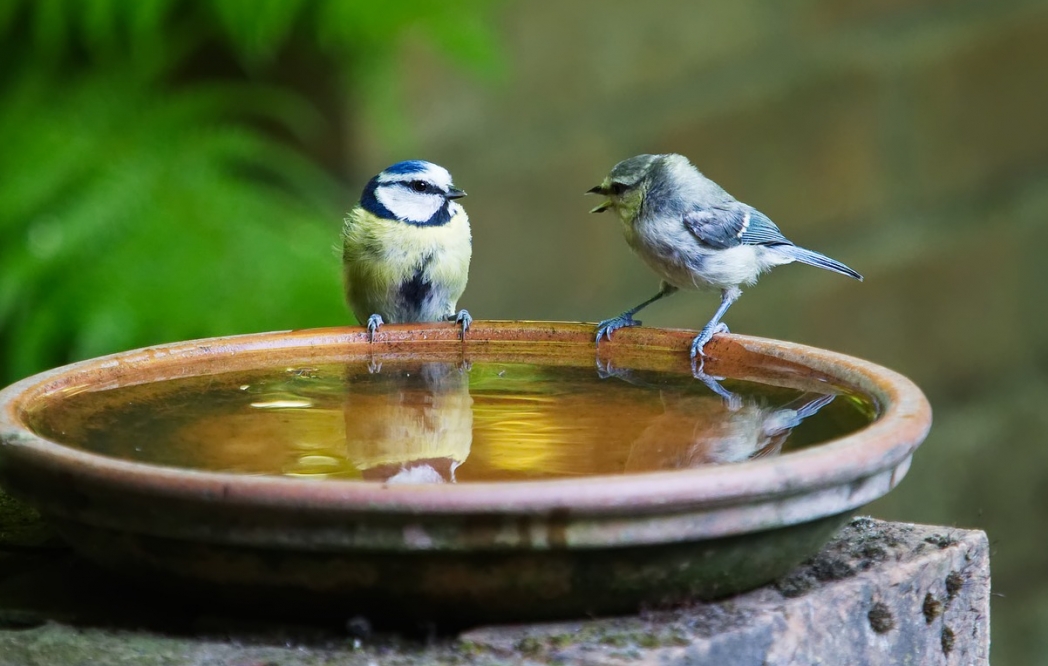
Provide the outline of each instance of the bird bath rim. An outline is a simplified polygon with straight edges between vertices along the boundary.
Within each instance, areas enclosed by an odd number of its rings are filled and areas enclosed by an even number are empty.
[[[255,545],[272,543],[277,526],[301,528],[303,534],[355,520],[390,522],[390,534],[320,539],[326,547],[381,548],[415,550],[552,546],[552,538],[508,540],[500,531],[487,540],[461,539],[465,518],[492,521],[529,517],[573,528],[560,545],[575,547],[619,546],[735,535],[813,520],[850,511],[890,491],[906,473],[912,454],[931,427],[931,408],[920,390],[904,376],[861,359],[799,344],[738,335],[718,335],[707,348],[710,374],[744,375],[748,362],[778,362],[802,370],[871,397],[882,411],[867,427],[835,440],[779,457],[675,471],[528,481],[403,486],[374,481],[314,480],[170,468],[112,458],[49,441],[31,430],[24,420],[30,404],[74,387],[155,380],[189,368],[196,374],[233,370],[261,359],[274,366],[290,358],[299,366],[368,352],[366,328],[342,327],[240,335],[166,344],[78,362],[23,379],[0,392],[0,482],[49,516],[110,529],[125,529],[120,516],[110,520],[101,505],[113,505],[120,496],[147,498],[189,510],[184,518],[150,522],[147,518],[131,519],[131,532]],[[458,328],[448,324],[386,325],[376,337],[373,355],[462,354],[464,358],[534,354],[534,347],[577,364],[583,354],[655,359],[652,364],[685,365],[693,331],[649,328],[622,329],[594,351],[592,324],[475,321],[464,343],[458,339]],[[455,519],[454,533],[413,538],[404,525]],[[231,514],[226,530],[192,524],[190,517],[206,507]],[[103,501],[72,507],[61,485]],[[247,515],[267,523],[267,530],[243,523]],[[317,521],[295,526],[294,516],[317,516]]]

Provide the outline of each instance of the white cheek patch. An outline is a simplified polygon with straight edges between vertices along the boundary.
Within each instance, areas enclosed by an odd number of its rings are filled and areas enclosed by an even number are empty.
[[[402,186],[393,185],[376,188],[375,195],[379,202],[395,216],[400,219],[418,223],[427,222],[441,207],[444,203],[444,198],[439,195],[414,192]]]

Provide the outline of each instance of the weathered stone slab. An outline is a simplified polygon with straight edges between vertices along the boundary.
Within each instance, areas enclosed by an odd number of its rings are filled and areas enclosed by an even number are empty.
[[[544,661],[598,665],[639,664],[732,664],[736,666],[774,666],[792,664],[902,665],[907,664],[989,664],[989,575],[988,542],[983,532],[881,522],[859,517],[820,553],[777,584],[722,602],[646,613],[628,618],[514,627],[481,628],[465,633],[461,639],[511,658],[525,652]]]
[[[989,568],[987,539],[983,532],[890,523],[860,517],[847,526],[823,551],[778,583],[729,600],[670,609],[651,609],[631,617],[535,625],[474,628],[460,636],[423,641],[369,634],[366,620],[352,619],[341,629],[254,623],[225,618],[195,617],[175,635],[108,626],[105,620],[71,625],[17,608],[2,600],[16,598],[0,593],[0,666],[96,664],[251,666],[303,666],[309,664],[537,664],[564,663],[594,665],[651,664],[766,666],[801,664],[895,665],[916,664],[980,665],[988,663],[989,621]],[[24,582],[35,589],[40,582],[34,577]]]

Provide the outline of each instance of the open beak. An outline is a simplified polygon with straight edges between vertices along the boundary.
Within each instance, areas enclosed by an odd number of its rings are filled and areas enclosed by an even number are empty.
[[[456,188],[450,188],[445,196],[449,199],[456,199],[461,198],[466,196],[466,192]]]
[[[603,202],[595,208],[591,209],[590,213],[602,213],[613,205],[610,199]],[[586,194],[594,194],[607,195],[608,193],[606,189],[601,185],[599,185],[587,190]]]

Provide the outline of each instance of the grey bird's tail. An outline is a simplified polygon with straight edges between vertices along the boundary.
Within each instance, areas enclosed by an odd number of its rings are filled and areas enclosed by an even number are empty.
[[[793,260],[813,266],[829,270],[863,281],[863,276],[847,266],[837,261],[819,253],[794,245],[783,245],[774,245],[774,250]]]

